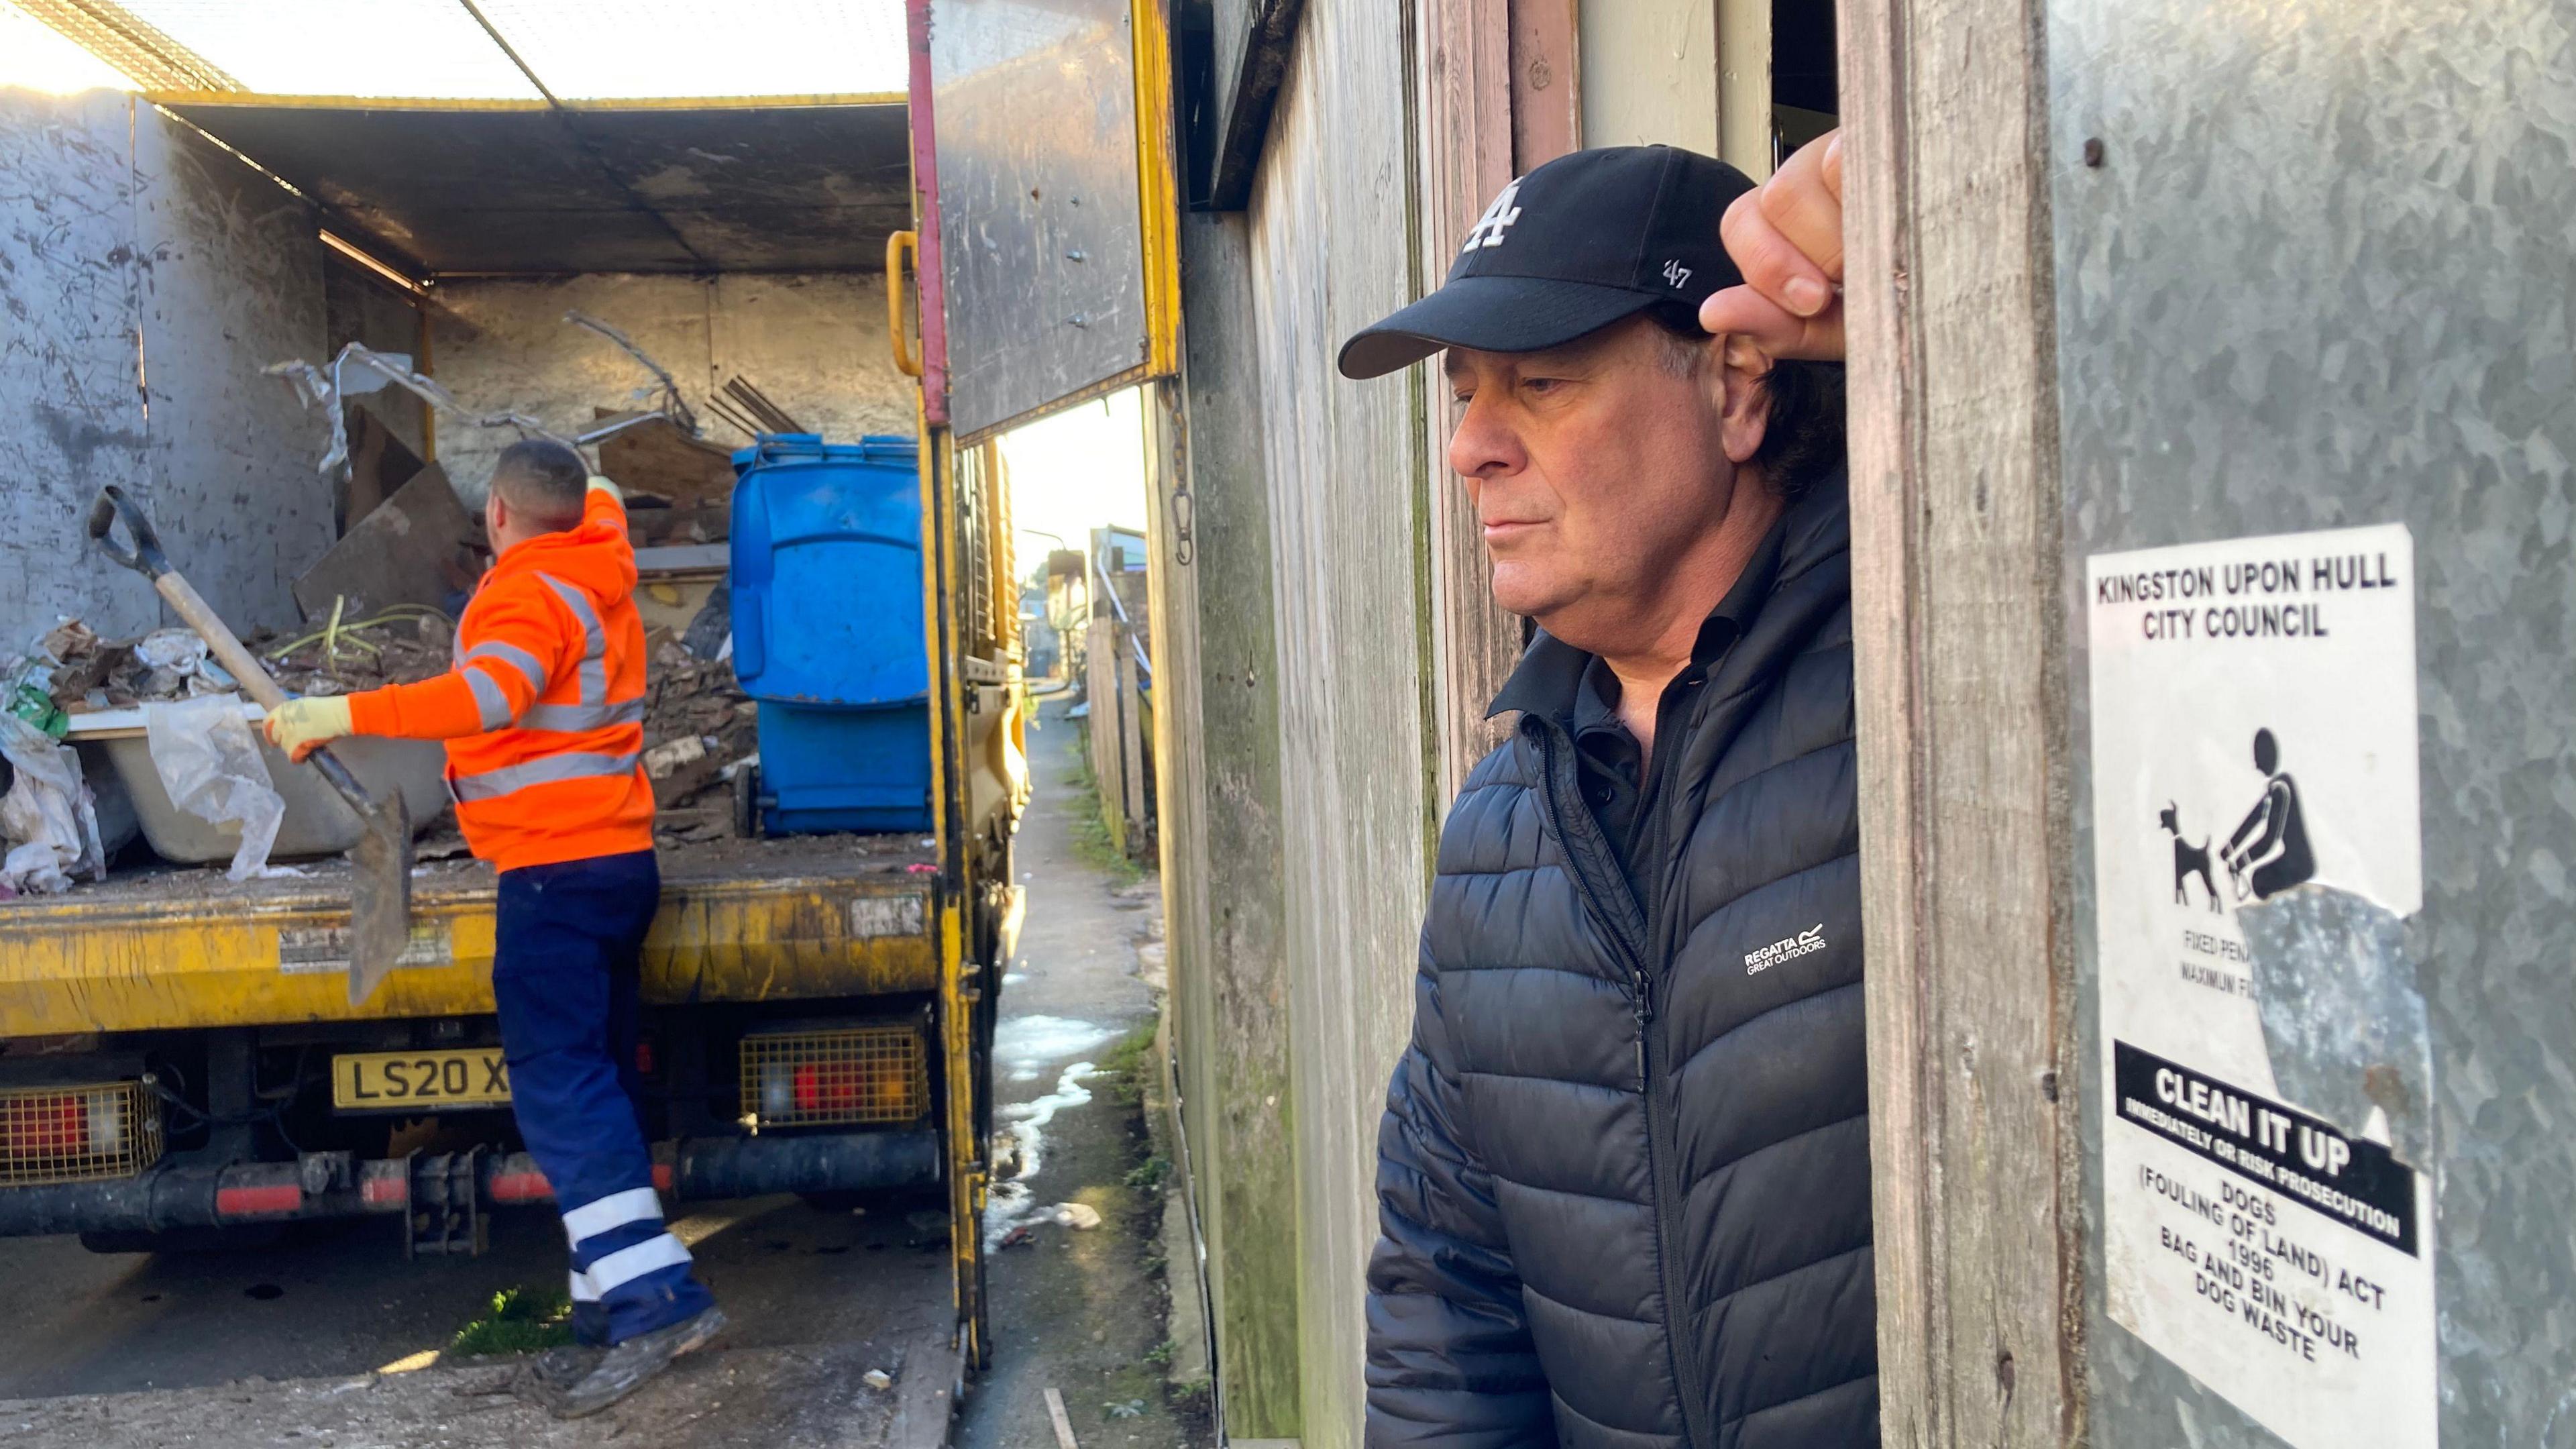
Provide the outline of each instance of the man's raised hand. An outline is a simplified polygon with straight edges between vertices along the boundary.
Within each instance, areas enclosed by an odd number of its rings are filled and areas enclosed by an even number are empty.
[[[1721,223],[1721,238],[1746,282],[1714,293],[1700,305],[1700,323],[1708,332],[1742,337],[1775,359],[1840,360],[1844,357],[1842,143],[1839,129],[1800,148],[1765,183],[1731,203]]]

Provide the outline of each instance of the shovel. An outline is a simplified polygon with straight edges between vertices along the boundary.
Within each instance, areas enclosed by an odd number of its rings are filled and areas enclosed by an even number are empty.
[[[349,853],[353,865],[348,996],[351,1005],[362,1004],[393,969],[408,945],[413,841],[406,809],[399,795],[380,801],[326,748],[317,748],[307,757],[356,814],[363,832]],[[93,506],[87,524],[89,537],[108,558],[149,578],[161,598],[204,640],[217,662],[265,709],[274,710],[288,698],[262,665],[164,556],[148,518],[117,486],[107,486]],[[111,535],[119,518],[126,524],[133,546],[120,548]]]

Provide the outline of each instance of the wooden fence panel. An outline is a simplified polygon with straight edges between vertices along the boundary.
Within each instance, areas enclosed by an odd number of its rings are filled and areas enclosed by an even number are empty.
[[[2044,1446],[2081,1438],[2081,1258],[2075,1238],[2074,1075],[2065,1071],[2073,1006],[2065,914],[2071,887],[2062,547],[2039,15],[2035,0],[1843,0],[1855,631],[1882,1397],[1890,1446]]]
[[[1191,311],[1183,336],[1185,413],[1157,488],[1153,633],[1158,682],[1158,783],[1172,988],[1172,1042],[1187,1153],[1184,1165],[1206,1259],[1220,1408],[1230,1443],[1295,1438],[1299,1429],[1297,1206],[1281,854],[1280,701],[1267,488],[1247,221],[1237,214],[1185,216],[1180,237]]]
[[[1250,210],[1275,573],[1281,708],[1282,814],[1299,1199],[1305,1444],[1315,1449],[1357,1444],[1362,1404],[1363,1264],[1375,1237],[1374,1140],[1388,1074],[1411,1025],[1413,970],[1431,828],[1418,616],[1427,583],[1417,565],[1420,437],[1409,377],[1349,384],[1330,370],[1341,337],[1410,299],[1405,17],[1397,5],[1309,5],[1297,37]]]

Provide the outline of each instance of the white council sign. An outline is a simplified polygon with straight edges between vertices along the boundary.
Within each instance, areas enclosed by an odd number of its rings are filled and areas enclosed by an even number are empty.
[[[2437,1435],[2432,1203],[2428,1178],[2390,1153],[2384,1123],[2330,1123],[2280,1098],[2256,1005],[2256,969],[2237,912],[2310,883],[2355,893],[2402,918],[2421,906],[2413,556],[2408,530],[2394,525],[2208,543],[2092,557],[2087,568],[2094,841],[2099,933],[2106,1291],[2113,1319],[2298,1449],[2434,1445]]]

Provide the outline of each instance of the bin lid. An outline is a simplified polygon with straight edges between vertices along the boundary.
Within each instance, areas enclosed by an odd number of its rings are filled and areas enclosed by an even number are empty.
[[[826,443],[819,433],[774,434],[760,434],[753,446],[735,451],[731,460],[738,477],[759,466],[817,462],[898,465],[908,469],[917,466],[918,440],[904,435],[866,435],[854,444]]]

